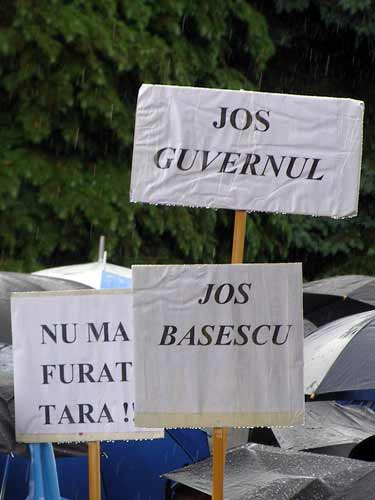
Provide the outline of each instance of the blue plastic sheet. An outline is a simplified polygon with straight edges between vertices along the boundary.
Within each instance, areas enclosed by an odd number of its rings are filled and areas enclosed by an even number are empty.
[[[56,468],[56,464],[53,449],[51,443],[43,443],[41,444],[33,444],[29,445],[31,456],[31,468],[29,486],[29,493],[26,500],[61,500]]]
[[[132,280],[126,277],[114,274],[109,272],[103,271],[101,279],[101,284],[100,288],[102,289],[123,288],[127,289],[132,287]]]

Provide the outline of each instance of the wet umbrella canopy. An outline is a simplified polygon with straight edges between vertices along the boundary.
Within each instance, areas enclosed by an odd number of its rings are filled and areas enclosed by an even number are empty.
[[[86,285],[97,289],[110,288],[131,288],[132,278],[132,274],[131,269],[124,267],[111,264],[100,259],[99,261],[90,263],[51,268],[40,270],[34,273],[34,275],[65,279]]]
[[[272,430],[281,448],[297,451],[313,449],[318,452],[342,456],[347,456],[356,445],[375,434],[375,413],[370,407],[350,404],[344,405],[334,401],[315,401],[306,403],[305,412],[305,424],[287,428],[273,428]]]
[[[350,399],[374,399],[370,397],[365,397],[368,390],[373,395],[375,388],[375,310],[343,318],[320,328],[305,338],[304,347],[305,371],[305,394],[313,396],[336,394],[335,399],[346,399],[346,397],[340,397],[338,393],[350,392],[352,395]],[[360,392],[361,397],[355,397],[354,391]]]
[[[304,316],[315,324],[319,326],[340,318],[346,316],[375,309],[375,277],[356,275],[347,275],[324,279],[304,284],[303,289],[303,296]]]
[[[353,500],[368,500],[373,497],[375,489],[375,465],[364,462],[338,457],[319,455],[303,452],[293,452],[256,444],[250,444],[230,450],[226,456],[224,487],[224,495],[226,500],[326,500],[342,499]],[[207,494],[211,494],[211,481],[212,463],[210,458],[201,462],[167,474],[168,478]]]

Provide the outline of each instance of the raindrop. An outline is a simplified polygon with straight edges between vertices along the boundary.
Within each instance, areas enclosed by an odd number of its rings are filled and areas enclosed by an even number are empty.
[[[75,150],[77,148],[79,137],[79,131],[80,131],[79,127],[77,127],[74,143]]]
[[[329,68],[330,60],[330,55],[328,55],[325,69],[325,75],[327,78]]]
[[[258,89],[260,90],[261,88],[263,73],[262,71],[259,76],[258,85]]]

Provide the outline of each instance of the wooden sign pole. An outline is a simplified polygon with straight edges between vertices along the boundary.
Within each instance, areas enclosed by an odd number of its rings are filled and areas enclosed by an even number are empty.
[[[212,444],[213,452],[213,470],[212,493],[212,500],[224,500],[224,473],[226,449],[227,428],[217,427],[213,429],[213,440]],[[235,217],[232,250],[232,255],[231,264],[237,264],[243,262],[244,247],[246,230],[246,211],[235,210]]]
[[[88,442],[88,462],[89,484],[89,500],[101,500],[101,482],[100,459],[100,444],[99,440],[94,442]]]

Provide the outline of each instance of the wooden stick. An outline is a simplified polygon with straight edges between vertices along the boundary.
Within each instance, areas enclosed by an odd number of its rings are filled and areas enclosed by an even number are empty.
[[[89,500],[101,500],[101,482],[100,459],[100,444],[99,440],[94,442],[88,442],[88,461],[89,483]]]
[[[233,237],[232,254],[232,258],[231,263],[234,264],[239,263],[243,263],[244,245],[245,241],[246,229],[246,218],[247,212],[243,211],[235,210],[235,219]]]
[[[223,500],[224,486],[224,478],[225,456],[226,450],[227,428],[215,427],[213,430],[213,442],[212,440],[213,452],[212,456],[213,464],[213,471],[212,494],[212,500]]]
[[[212,493],[212,500],[223,500],[224,486],[224,474],[226,447],[227,432],[226,428],[217,427],[213,429],[213,440],[212,444],[213,448],[213,470]],[[244,248],[246,229],[246,211],[240,211],[236,210],[234,226],[232,252],[232,264],[242,263],[243,261]]]

